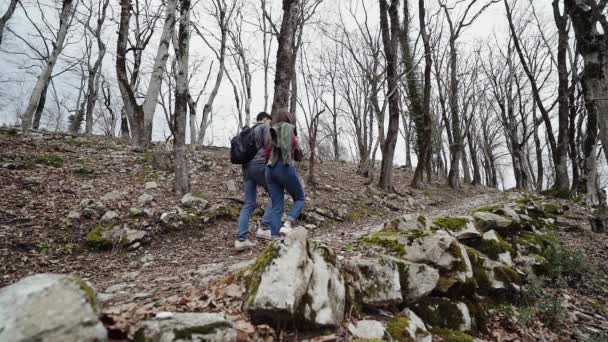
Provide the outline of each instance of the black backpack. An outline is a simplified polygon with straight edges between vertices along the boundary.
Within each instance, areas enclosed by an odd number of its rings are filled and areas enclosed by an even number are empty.
[[[255,134],[255,127],[258,125],[254,125],[252,128],[244,127],[242,131],[236,136],[231,140],[230,159],[232,164],[236,164],[243,165],[247,163],[253,159],[257,153],[259,149],[256,143]]]

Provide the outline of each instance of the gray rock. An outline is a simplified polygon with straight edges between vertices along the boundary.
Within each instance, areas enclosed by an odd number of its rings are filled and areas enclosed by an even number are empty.
[[[248,297],[246,302],[248,311],[254,321],[271,321],[281,316],[294,318],[307,291],[312,273],[314,267],[308,258],[307,243],[307,231],[302,228],[297,228],[284,239],[273,242],[265,253],[270,253],[274,258],[266,258],[267,265],[258,265],[259,274],[251,274],[253,280],[249,289]]]
[[[202,198],[194,196],[190,193],[187,193],[182,197],[180,201],[181,205],[187,208],[195,208],[200,210],[204,210],[208,205],[208,201]]]
[[[23,341],[107,341],[107,331],[97,317],[98,309],[95,291],[83,281],[76,277],[56,274],[38,274],[23,279],[13,285],[0,289],[0,341],[18,342]]]
[[[400,279],[406,279],[406,282],[401,281],[401,288],[404,302],[408,304],[412,304],[431,293],[437,286],[440,276],[439,271],[436,269],[428,265],[399,260],[400,261],[396,261],[399,265]]]
[[[499,242],[500,240],[500,239],[497,233],[493,230],[489,230],[482,235],[482,240]]]
[[[463,331],[470,331],[472,323],[470,313],[466,304],[462,302],[453,301],[446,298],[434,297],[430,297],[412,306],[412,310],[428,325],[434,328],[440,328],[453,329]]]
[[[143,215],[143,209],[139,208],[131,207],[129,210],[129,216],[134,217],[139,217]]]
[[[479,238],[481,235],[479,231],[476,228],[471,217],[461,217],[467,220],[466,224],[459,230],[449,231],[448,232],[457,239],[459,240],[463,240],[475,238]]]
[[[108,211],[102,216],[101,221],[103,223],[107,223],[111,222],[115,220],[119,217],[119,214],[115,211],[109,210],[111,211]]]
[[[385,329],[381,322],[373,320],[362,320],[355,323],[349,323],[348,328],[349,333],[353,336],[350,337],[357,339],[370,339],[383,340],[385,333]]]
[[[163,226],[171,228],[175,229],[179,228],[183,223],[179,214],[177,210],[173,210],[171,211],[165,212],[160,215],[160,221],[165,225]]]
[[[432,342],[432,335],[428,331],[424,323],[414,312],[409,309],[406,309],[399,314],[407,318],[409,324],[406,328],[405,335],[413,341],[418,342]]]
[[[474,217],[478,225],[483,231],[492,230],[497,230],[501,231],[509,228],[513,224],[513,220],[509,218],[503,216],[488,212],[483,212],[482,211],[474,213]]]
[[[354,258],[346,262],[345,269],[351,279],[350,283],[357,291],[360,295],[359,299],[362,304],[369,306],[380,306],[398,304],[403,303],[399,270],[397,263],[389,260],[378,260],[358,258]]]
[[[346,302],[346,290],[345,281],[336,263],[336,256],[327,246],[321,243],[311,242],[309,245],[309,254],[311,258],[313,269],[307,293],[307,298],[311,299],[305,303],[304,310],[304,317],[314,325],[323,327],[327,326],[336,327],[342,323]]]
[[[151,182],[146,182],[145,185],[145,190],[151,190],[159,188],[157,182],[153,181]]]
[[[154,200],[154,196],[151,195],[147,193],[144,193],[138,197],[138,203],[141,205],[146,205],[150,203]]]
[[[225,182],[225,185],[228,191],[231,192],[235,192],[239,191],[239,188],[237,182],[234,180],[229,180]]]
[[[81,216],[80,212],[76,211],[70,211],[67,217],[70,220],[79,220]]]
[[[124,196],[124,192],[116,191],[112,191],[105,194],[101,197],[101,200],[105,202],[114,202],[119,200]]]
[[[223,314],[215,313],[176,313],[172,315],[162,316],[158,319],[144,321],[142,327],[135,333],[135,340],[139,342],[201,341],[212,342],[236,341],[237,336],[237,332],[234,328],[232,322],[228,321]]]

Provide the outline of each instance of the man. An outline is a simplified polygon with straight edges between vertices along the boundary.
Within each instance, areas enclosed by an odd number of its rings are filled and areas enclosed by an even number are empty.
[[[235,241],[235,250],[240,251],[255,246],[255,243],[248,239],[250,218],[257,206],[257,187],[259,186],[268,191],[265,176],[265,166],[266,162],[265,155],[265,146],[270,142],[270,129],[271,117],[268,113],[262,112],[257,115],[257,123],[253,127],[257,151],[255,157],[250,161],[243,165],[243,173],[245,202],[240,212],[238,224],[237,238]],[[256,238],[271,240],[270,228],[271,208],[270,202],[265,212],[261,224],[257,227],[256,234]]]

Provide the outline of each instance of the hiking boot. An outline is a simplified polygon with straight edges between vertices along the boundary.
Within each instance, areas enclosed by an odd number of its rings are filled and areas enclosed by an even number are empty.
[[[272,238],[270,229],[262,229],[260,225],[256,231],[255,235],[257,240],[258,239],[271,240]]]
[[[247,249],[255,247],[256,245],[255,243],[247,239],[248,240],[243,241],[235,240],[234,244],[234,248],[238,251],[242,251]]]

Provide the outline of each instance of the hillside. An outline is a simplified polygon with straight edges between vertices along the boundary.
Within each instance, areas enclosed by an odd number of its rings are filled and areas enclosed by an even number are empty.
[[[11,285],[26,276],[39,273],[67,273],[76,275],[93,284],[98,293],[103,319],[112,339],[121,340],[132,338],[142,321],[162,312],[223,312],[233,321],[243,340],[277,339],[292,340],[324,335],[329,337],[315,341],[345,340],[350,337],[346,323],[335,329],[308,333],[296,326],[252,325],[248,314],[242,305],[247,295],[241,284],[232,277],[270,249],[268,243],[259,241],[255,250],[237,254],[232,248],[241,198],[241,175],[239,166],[230,165],[225,148],[207,147],[189,151],[193,195],[203,200],[194,204],[181,203],[172,190],[171,151],[160,145],[147,152],[132,151],[123,141],[39,132],[26,136],[17,131],[1,130],[0,138],[0,286]],[[431,218],[469,215],[477,207],[529,198],[545,206],[550,204],[562,208],[555,215],[551,233],[559,247],[556,256],[543,255],[549,262],[547,280],[526,277],[516,295],[520,299],[543,295],[544,300],[533,299],[499,303],[489,309],[486,326],[473,334],[481,340],[587,340],[608,337],[608,287],[605,257],[608,247],[605,236],[591,231],[588,221],[591,210],[571,202],[537,198],[528,194],[504,193],[481,187],[467,187],[456,193],[439,181],[424,189],[410,189],[411,174],[399,169],[394,176],[398,194],[387,195],[367,185],[368,179],[356,175],[356,165],[344,162],[324,162],[317,166],[317,188],[306,188],[307,202],[302,225],[306,227],[309,241],[323,241],[340,261],[351,261],[368,254],[370,247],[364,244],[389,222],[400,222],[406,214]],[[383,322],[399,304],[380,308],[365,307],[348,319],[372,318]],[[108,242],[100,237],[108,230],[123,231],[125,238]],[[306,170],[306,162],[299,166],[302,176]]]

